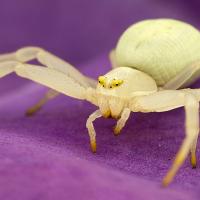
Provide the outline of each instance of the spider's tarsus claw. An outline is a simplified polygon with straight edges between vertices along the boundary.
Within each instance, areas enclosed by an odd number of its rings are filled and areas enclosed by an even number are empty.
[[[96,153],[96,141],[90,141],[91,151],[94,153]]]
[[[31,109],[28,109],[25,113],[26,116],[30,117],[34,115],[35,114],[35,110]]]
[[[41,106],[36,106],[38,105],[34,106],[28,109],[25,114],[27,116],[33,116],[35,113],[41,109]]]
[[[192,169],[196,169],[197,166],[196,165],[192,165]]]
[[[25,116],[30,117],[34,115],[34,113],[29,110],[28,109],[25,113]]]
[[[30,117],[34,115],[34,112],[32,112],[29,110],[28,109],[25,113],[26,116]]]
[[[167,173],[163,179],[162,184],[164,187],[167,187],[172,181],[179,168],[179,165],[175,165],[177,164],[173,165],[172,167]]]
[[[162,185],[162,187],[166,187],[170,184],[168,183],[167,182],[163,180],[162,183],[161,187]]]
[[[121,130],[119,128],[118,129],[116,125],[113,129],[115,137],[116,136],[118,136],[119,135]]]
[[[172,177],[168,175],[166,175],[163,180],[162,183],[162,187],[166,187],[171,183],[172,179]]]
[[[196,156],[195,154],[191,154],[191,158],[190,161],[193,169],[195,169],[197,165],[197,161]]]

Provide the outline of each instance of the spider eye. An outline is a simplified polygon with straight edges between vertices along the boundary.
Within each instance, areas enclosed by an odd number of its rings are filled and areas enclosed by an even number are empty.
[[[121,80],[113,79],[111,83],[112,87],[113,89],[113,87],[117,87],[121,85],[123,82],[123,80]]]
[[[106,77],[102,76],[99,76],[98,79],[99,84],[100,84],[104,87],[105,87]]]

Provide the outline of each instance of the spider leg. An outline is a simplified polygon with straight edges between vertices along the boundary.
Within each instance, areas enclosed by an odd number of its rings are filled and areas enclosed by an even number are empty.
[[[197,162],[196,154],[196,150],[198,138],[198,135],[194,140],[191,147],[191,151],[190,160],[192,167],[192,168],[196,168]]]
[[[196,166],[196,144],[199,132],[199,104],[196,99],[192,96],[187,95],[185,98],[185,102],[186,122],[185,124],[186,128],[186,136],[179,151],[176,156],[172,166],[163,180],[163,185],[166,186],[170,183],[173,178],[178,170],[181,166],[186,158],[190,150],[191,150],[191,162],[194,167]]]
[[[114,128],[114,133],[115,135],[119,135],[120,132],[125,125],[125,124],[128,119],[130,115],[131,111],[129,108],[125,108],[122,113],[120,118],[117,122],[116,126]]]
[[[191,148],[190,161],[193,168],[196,168],[197,163],[196,154],[196,148],[197,146],[198,134],[195,140],[194,140],[192,145]],[[189,93],[195,96],[198,101],[200,101],[200,89],[183,89],[182,91],[188,92]]]
[[[196,142],[198,137],[199,131],[199,103],[197,98],[191,93],[187,92],[183,90],[165,90],[163,91],[157,92],[153,94],[134,98],[132,100],[130,107],[133,111],[136,110],[143,112],[161,112],[171,110],[180,107],[184,106],[185,110],[186,117],[185,122],[186,136],[180,148],[170,169],[166,175],[163,180],[163,185],[166,186],[171,182],[179,169],[185,160],[191,150],[192,156],[191,161],[195,167],[196,163]]]
[[[15,61],[16,60],[16,56],[15,51],[14,53],[10,53],[2,54],[0,56],[0,62],[11,61]]]
[[[43,65],[61,72],[69,76],[75,80],[83,86],[87,87],[92,81],[90,80],[92,79],[85,76],[81,73],[73,66],[67,62],[49,52],[41,48],[37,47],[26,47],[19,49],[16,53],[16,59],[22,62],[26,62],[35,59]],[[87,80],[88,78],[89,80],[89,81]]]
[[[27,110],[26,114],[30,116],[31,115],[32,115],[36,112],[49,100],[57,96],[58,96],[59,93],[57,91],[53,90],[50,89],[40,101],[32,107],[31,108]],[[15,69],[18,65],[19,67],[21,63],[20,63],[16,61],[4,61],[5,62],[0,62],[0,77],[6,76],[7,75],[13,72],[14,72]],[[9,56],[4,56],[4,58],[6,58]],[[3,56],[2,59],[3,60]]]
[[[194,62],[194,63],[186,67],[173,78],[169,81],[163,86],[161,87],[164,89],[176,89],[185,88],[190,85],[197,80],[200,76],[200,61],[196,62]]]
[[[60,93],[52,89],[48,90],[45,94],[44,97],[43,97],[34,105],[27,110],[26,113],[27,116],[31,116],[33,115],[41,109],[43,105],[47,103],[50,100],[58,96]]]
[[[14,61],[6,61],[4,62],[0,62],[0,78],[5,76],[13,72],[14,72],[15,67],[19,64],[21,63]]]
[[[93,124],[94,120],[98,118],[102,117],[102,115],[100,111],[101,110],[97,110],[91,114],[88,118],[86,123],[86,127],[87,127],[90,138],[90,144],[92,152],[95,153],[96,151],[96,134]]]
[[[82,86],[86,88],[90,87],[94,88],[97,84],[96,81],[91,78],[87,77],[80,73],[77,69],[67,62],[50,53],[39,47],[25,47],[20,49],[13,53],[9,53],[1,55],[0,56],[0,62],[5,61],[10,61],[12,60],[24,63],[29,61],[35,59],[42,64],[48,68],[53,69],[57,71],[65,74],[69,77],[73,79]],[[27,111],[27,114],[30,115],[34,113],[42,107],[48,100],[52,99],[58,95],[59,94],[52,91],[51,91],[46,94],[45,94],[43,98]],[[9,67],[7,70],[9,73]]]
[[[46,68],[41,66],[28,64],[20,64],[16,66],[15,71],[19,76],[29,79],[33,81],[41,84],[66,95],[74,98],[86,100],[87,96],[87,89],[89,88],[85,88],[71,78],[60,72],[50,68]]]

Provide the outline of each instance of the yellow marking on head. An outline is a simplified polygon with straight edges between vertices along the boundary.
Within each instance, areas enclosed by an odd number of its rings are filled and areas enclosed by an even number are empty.
[[[99,76],[98,78],[98,82],[104,87],[105,87],[106,77],[102,76]]]
[[[114,88],[120,86],[124,81],[119,79],[119,80],[114,79],[111,81],[111,85],[110,88]]]

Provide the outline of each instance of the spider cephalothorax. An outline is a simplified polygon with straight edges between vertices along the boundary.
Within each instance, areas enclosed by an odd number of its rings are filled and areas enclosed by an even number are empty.
[[[113,70],[98,78],[98,82],[82,74],[70,64],[42,49],[37,47],[31,47],[23,48],[13,53],[2,55],[0,57],[0,77],[4,76],[12,72],[16,72],[20,76],[44,85],[51,89],[39,102],[27,111],[27,115],[31,115],[40,109],[48,100],[53,98],[60,93],[79,99],[86,100],[97,106],[97,110],[91,114],[87,120],[86,125],[90,137],[91,151],[96,152],[96,133],[92,122],[97,118],[102,117],[112,117],[118,119],[114,131],[118,135],[124,126],[131,112],[162,112],[171,110],[180,107],[184,107],[186,116],[185,126],[186,128],[186,136],[176,156],[172,166],[163,180],[163,185],[168,185],[190,152],[191,156],[191,165],[196,168],[196,148],[199,129],[199,111],[200,89],[179,89],[187,86],[196,80],[200,75],[200,35],[199,31],[190,25],[176,20],[168,19],[160,19],[156,20],[146,20],[135,24],[131,26],[123,33],[118,42],[115,49],[111,51],[110,58]],[[33,59],[37,59],[44,67],[32,65],[25,63]]]

